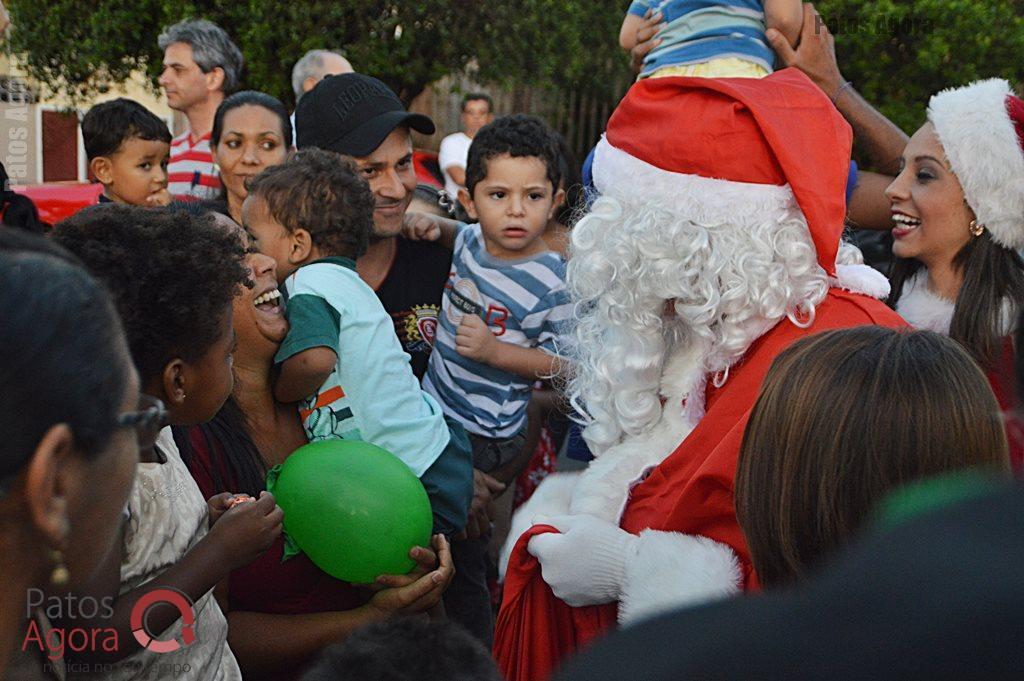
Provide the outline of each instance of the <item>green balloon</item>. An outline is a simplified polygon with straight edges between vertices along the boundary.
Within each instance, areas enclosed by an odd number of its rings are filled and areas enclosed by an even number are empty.
[[[284,529],[317,566],[337,579],[355,583],[370,583],[383,574],[406,574],[416,565],[408,553],[413,546],[429,546],[432,527],[432,513],[428,497],[420,481],[401,460],[376,445],[355,440],[323,440],[304,445],[290,455],[282,466],[273,489],[277,502],[284,512]]]

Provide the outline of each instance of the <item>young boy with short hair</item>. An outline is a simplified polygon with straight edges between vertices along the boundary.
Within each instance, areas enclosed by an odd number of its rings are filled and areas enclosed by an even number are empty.
[[[168,186],[167,166],[171,139],[171,134],[163,121],[139,103],[127,98],[119,98],[93,106],[83,117],[81,124],[84,145],[91,172],[105,188],[99,202],[115,202],[146,207],[163,206],[171,202]]]
[[[549,250],[542,236],[561,199],[558,141],[553,132],[536,116],[516,115],[501,118],[479,131],[469,151],[465,189],[460,191],[460,201],[477,224],[463,225],[446,220],[409,218],[405,232],[409,238],[441,239],[453,247],[453,265],[442,306],[434,348],[423,388],[441,402],[447,414],[463,425],[470,434],[476,467],[486,473],[506,466],[521,450],[525,440],[526,408],[535,381],[559,373],[558,348],[572,311],[565,284],[565,264],[557,254]]]
[[[275,359],[282,366],[273,391],[279,402],[298,402],[304,428],[310,441],[335,438],[364,440],[382,447],[407,464],[424,484],[434,511],[435,531],[453,535],[464,526],[473,488],[469,446],[461,427],[447,422],[439,404],[420,388],[387,314],[373,290],[355,272],[355,259],[365,252],[373,226],[374,198],[367,184],[359,177],[353,164],[337,154],[312,148],[300,151],[281,165],[270,167],[251,180],[243,209],[244,222],[260,251],[276,260],[278,281],[284,284],[288,297],[286,312],[291,327]]]

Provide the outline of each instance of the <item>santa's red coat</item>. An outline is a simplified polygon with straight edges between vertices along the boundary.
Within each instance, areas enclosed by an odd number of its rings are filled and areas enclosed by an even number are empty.
[[[803,330],[785,319],[752,344],[742,360],[733,366],[724,387],[707,386],[705,416],[687,438],[633,490],[621,521],[621,528],[633,533],[651,529],[704,536],[732,547],[740,560],[746,589],[758,587],[748,551],[734,512],[733,489],[735,469],[745,425],[763,380],[774,358],[795,340],[824,331],[872,324],[896,328],[905,327],[906,323],[879,300],[833,288],[817,307],[814,325]],[[530,536],[555,529],[550,527],[534,527],[518,541],[507,567],[503,601],[496,625],[494,655],[508,681],[545,681],[560,661],[615,625],[617,604],[572,608],[555,597],[542,578],[539,562],[525,550]]]

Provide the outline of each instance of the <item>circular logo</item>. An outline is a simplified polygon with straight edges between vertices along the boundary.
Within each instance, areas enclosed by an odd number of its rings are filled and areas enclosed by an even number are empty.
[[[130,615],[130,624],[135,638],[141,646],[153,652],[160,653],[173,652],[194,642],[195,638],[194,628],[195,618],[191,600],[183,593],[173,588],[163,587],[144,594],[135,604]],[[164,640],[156,639],[146,628],[146,616],[150,608],[159,603],[167,603],[178,609],[183,623],[180,641],[176,639]]]
[[[462,319],[465,314],[479,314],[482,308],[478,289],[475,283],[470,279],[464,278],[457,281],[449,291],[449,304],[446,310],[446,315],[450,323],[456,326],[460,325]]]

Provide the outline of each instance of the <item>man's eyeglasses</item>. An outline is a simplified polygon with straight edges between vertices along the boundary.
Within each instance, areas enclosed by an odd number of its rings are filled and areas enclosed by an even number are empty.
[[[140,450],[147,449],[154,445],[161,429],[166,425],[167,411],[162,401],[144,393],[140,395],[138,407],[136,411],[122,413],[118,417],[116,422],[118,427],[130,427],[134,429]]]

